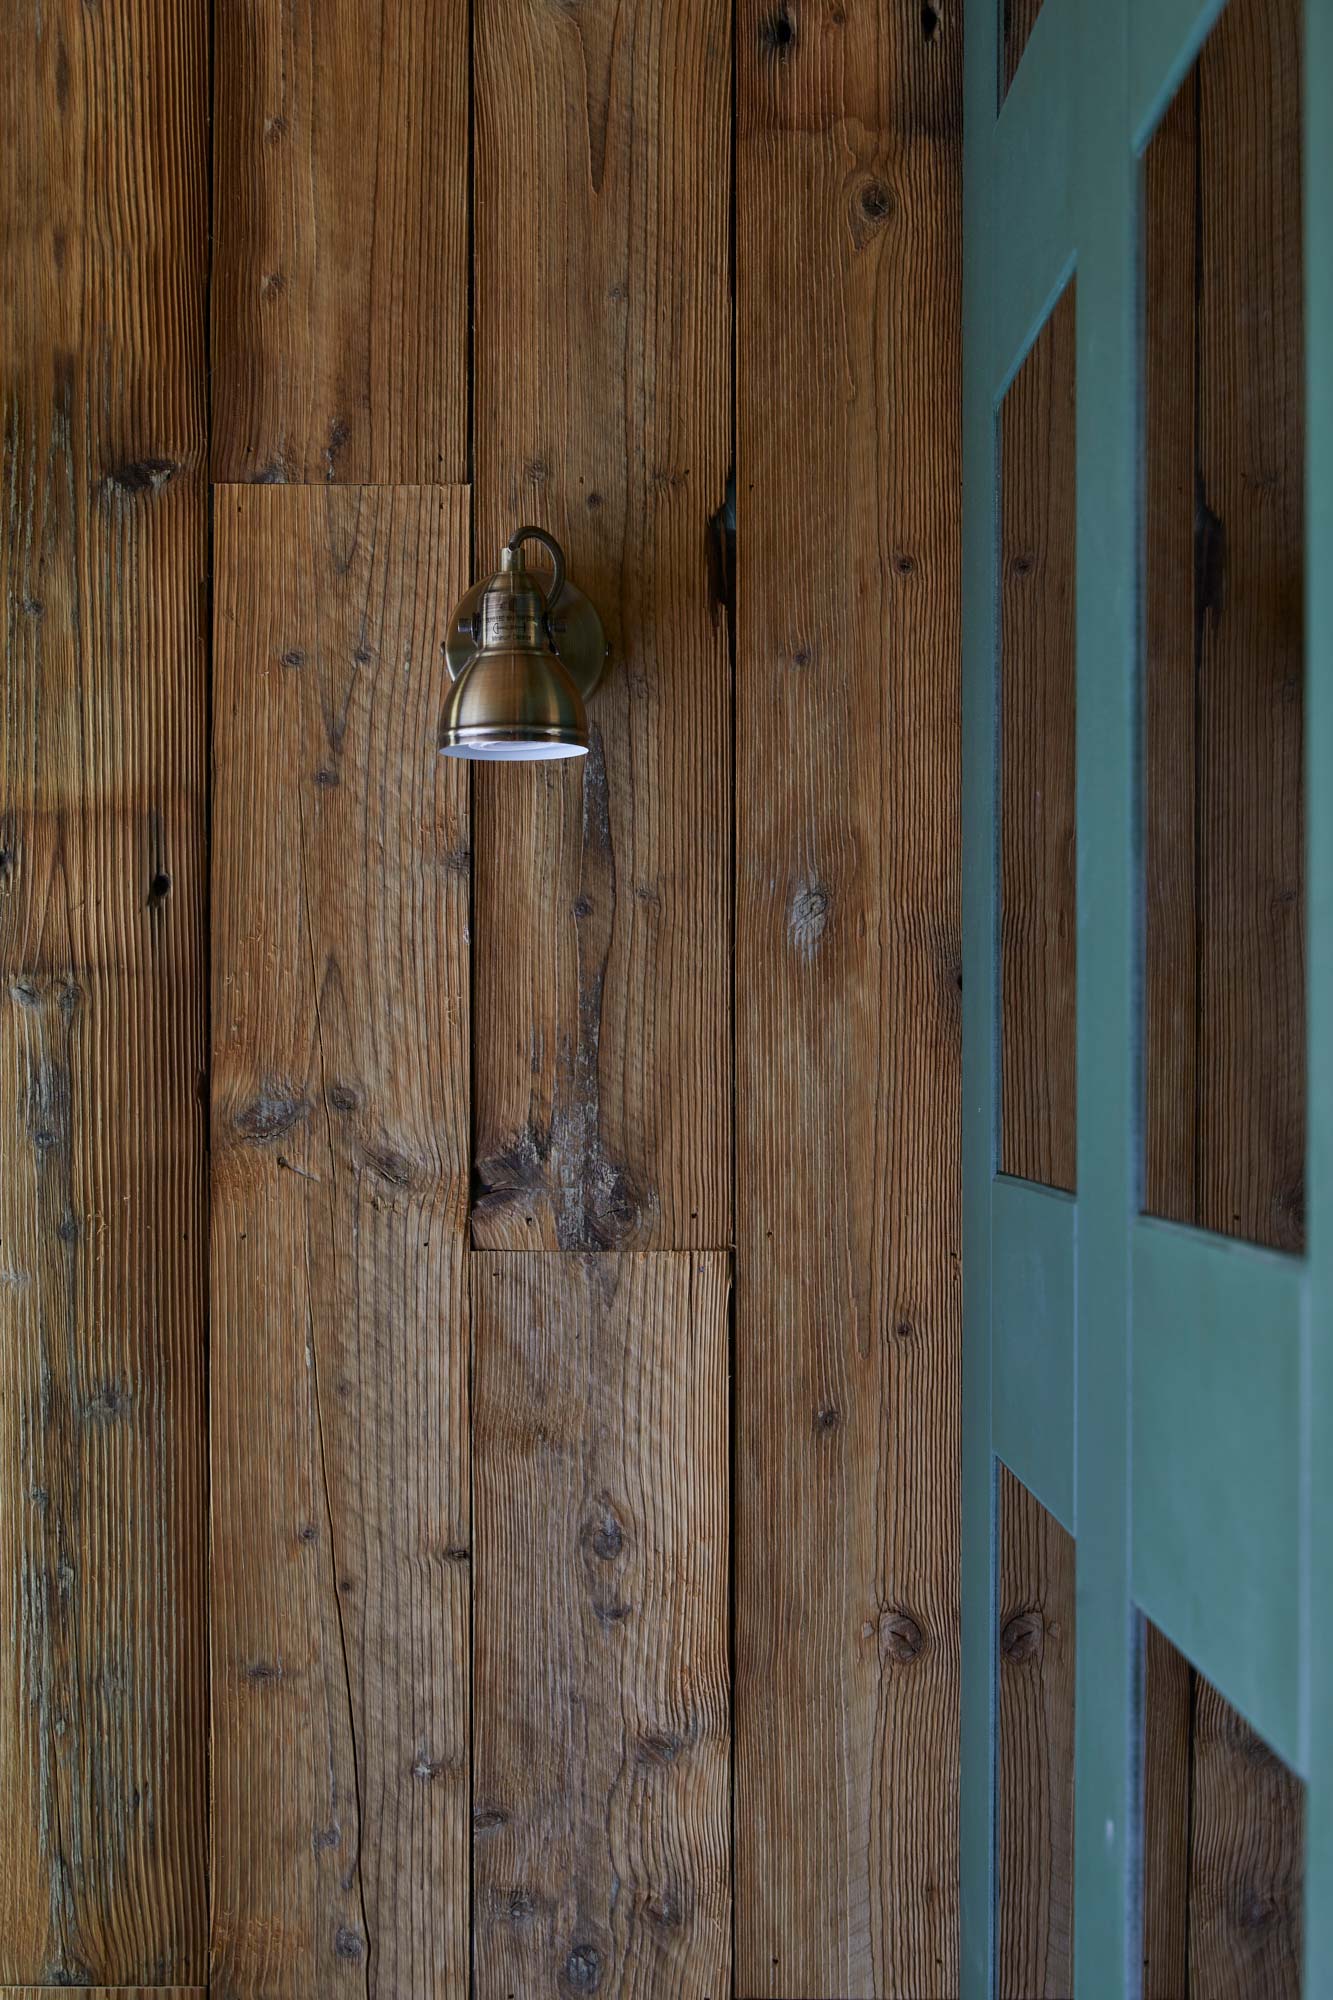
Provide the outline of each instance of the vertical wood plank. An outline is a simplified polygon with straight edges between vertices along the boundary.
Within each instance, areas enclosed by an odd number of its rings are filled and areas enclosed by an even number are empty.
[[[1072,1991],[1076,1561],[1074,1540],[1007,1468],[1000,1466],[999,1823],[999,1971],[1001,2000],[1067,2000]]]
[[[451,2000],[467,1981],[469,1438],[465,1275],[468,1127],[467,823],[465,775],[434,752],[444,684],[438,637],[466,579],[469,515],[465,490],[222,489],[217,493],[213,1017],[214,1980],[226,1994],[281,2000],[356,1991],[383,2000]]]
[[[738,155],[737,1146],[736,1846],[738,1990],[747,1995],[912,1995],[957,1991],[957,1858],[960,976],[958,726],[961,7],[875,9],[746,0],[738,11]]]
[[[1304,672],[1304,358],[1301,238],[1301,0],[1232,0],[1201,54],[1199,69],[1200,188],[1199,491],[1206,545],[1199,573],[1200,659],[1200,1224],[1290,1251],[1304,1247],[1305,1064],[1302,695]]]
[[[1189,1993],[1205,2000],[1298,2000],[1301,1993],[1304,1799],[1300,1782],[1202,1676],[1195,1676],[1194,1811],[1191,1847],[1189,1959]]]
[[[7,298],[0,320],[4,662],[0,701],[0,1599],[0,1983],[188,1982],[203,1977],[206,1931],[203,1369],[204,1324],[203,923],[206,507],[202,484],[206,218],[206,10],[159,0],[100,9],[54,0],[6,10],[0,28],[1,217]]]
[[[468,179],[468,0],[235,0],[216,11],[214,276],[212,293],[213,465],[215,479],[282,483],[398,483],[458,481],[467,477]]]
[[[615,664],[592,706],[593,749],[585,764],[484,767],[476,772],[477,859],[475,872],[477,1245],[501,1249],[719,1246],[729,1241],[730,669],[714,520],[726,498],[731,408],[728,281],[729,47],[727,0],[591,0],[575,9],[536,0],[476,0],[476,563],[486,572],[514,527],[531,519],[560,537],[574,576],[604,613]]]
[[[1004,88],[1006,93],[1012,82],[1044,0],[1001,0],[1003,11],[1003,44]]]
[[[542,1992],[721,2000],[731,1989],[727,1589],[729,1518],[727,1351],[728,1257],[715,1253],[563,1257],[478,1254],[471,1262],[475,1335],[476,1599],[475,1624],[475,1967],[477,1999]]]
[[[1004,399],[1001,416],[1001,683],[1000,722],[1001,904],[1001,1169],[1007,1173],[1068,1190],[1075,1188],[1077,1143],[1076,1005],[1076,781],[1075,677],[1076,295],[1072,282],[1062,294]]]
[[[1143,2000],[1185,2000],[1188,1993],[1188,1962],[1193,1712],[1193,1674],[1186,1660],[1155,1627],[1147,1623],[1144,1634],[1144,1809]]]

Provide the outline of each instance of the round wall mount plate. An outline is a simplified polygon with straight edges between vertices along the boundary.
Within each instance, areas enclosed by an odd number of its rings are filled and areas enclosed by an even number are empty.
[[[594,693],[604,674],[609,651],[600,615],[586,595],[575,585],[566,581],[548,621],[555,652],[585,700]],[[457,607],[444,648],[447,666],[452,679],[456,681],[471,663],[479,649],[472,625],[490,580],[473,585]]]

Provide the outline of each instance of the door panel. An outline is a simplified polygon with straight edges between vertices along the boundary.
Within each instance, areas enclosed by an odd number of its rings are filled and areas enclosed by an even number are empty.
[[[1333,1702],[1328,1701],[1330,1456],[1317,1445],[1332,1416],[1333,1062],[1303,1025],[1333,1005],[1333,793],[1328,781],[1333,585],[1303,551],[1333,545],[1333,137],[1333,18],[1309,1],[1048,0],[1018,62],[1012,9],[969,13],[965,201],[964,532],[964,1228],[963,1993],[978,2000],[1008,1991],[1016,1889],[1005,1856],[1013,1673],[1000,1636],[1016,1586],[1011,1465],[1073,1536],[1077,1635],[1073,1688],[1073,1990],[1080,2000],[1333,1990],[1333,1923],[1298,1888],[1333,1865]],[[1029,687],[1043,656],[1018,608],[1015,471],[1037,374],[1072,300],[1072,700],[1039,712]],[[1074,1064],[1062,1068],[1051,1026],[1049,814],[1059,716],[1074,737],[1071,887]],[[1060,1097],[1072,1169],[1028,1138]],[[1034,742],[1012,733],[1025,675]],[[996,114],[996,77],[1015,80]]]

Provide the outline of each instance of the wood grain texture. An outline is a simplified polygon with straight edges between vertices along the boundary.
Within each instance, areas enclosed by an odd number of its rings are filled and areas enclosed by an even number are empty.
[[[1148,676],[1147,1199],[1152,1212],[1285,1250],[1304,1244],[1305,1073],[1303,796],[1304,358],[1301,294],[1300,8],[1291,0],[1273,8],[1232,0],[1152,145],[1148,165],[1148,386],[1149,406]]]
[[[1303,1249],[1305,1117],[1303,706],[1304,652],[1304,353],[1301,240],[1301,7],[1298,0],[1232,0],[1203,50],[1199,63],[1200,189],[1199,449],[1200,501],[1208,543],[1200,569],[1199,915],[1200,1224],[1287,1250]]]
[[[471,1263],[475,1359],[475,1990],[479,1999],[540,1992],[719,2000],[731,1990],[730,1821],[727,1602],[729,1523],[727,1335],[728,1258],[722,1253],[522,1256],[479,1253]]]
[[[1304,1797],[1300,1782],[1202,1676],[1195,1675],[1193,1805],[1190,1891],[1189,1992],[1197,2000],[1299,2000],[1301,1992]]]
[[[188,1982],[203,1977],[206,1943],[204,1320],[205,1134],[198,1092],[205,1057],[203,812],[206,669],[202,623],[207,513],[202,483],[206,222],[206,10],[158,0],[100,9],[56,0],[6,9],[0,28],[0,217],[7,298],[0,320],[0,601],[5,609],[0,724],[0,1600],[0,1983]]]
[[[724,1246],[730,1239],[730,662],[714,519],[726,499],[731,408],[729,255],[729,10],[725,0],[590,0],[575,9],[541,0],[476,0],[476,560],[488,570],[514,527],[531,519],[554,533],[606,621],[615,664],[592,706],[593,749],[585,764],[481,767],[475,776],[476,1244],[499,1249]]]
[[[738,9],[738,482],[737,795],[736,1847],[738,1991],[746,1995],[946,1996],[957,1992],[957,1852],[960,982],[959,897],[959,374],[961,7],[877,9],[748,1]]]
[[[467,477],[468,185],[468,3],[462,0],[231,0],[216,11],[214,266],[212,297],[213,465],[215,479],[270,482],[402,483],[459,480]]]
[[[1000,790],[1001,900],[1001,1170],[1068,1191],[1076,1186],[1077,1127],[1075,591],[1076,577],[1076,297],[1073,283],[1063,292],[1004,399],[1000,418],[1001,602]]]
[[[1072,1994],[1076,1563],[1074,1540],[1006,1468],[1000,1467],[1000,1601],[998,1754],[999,2000],[1066,2000]]]
[[[1187,2000],[1189,1919],[1193,1712],[1193,1674],[1187,1661],[1152,1624],[1144,1623],[1143,1864],[1143,2000]]]
[[[207,1989],[202,1987],[137,1987],[127,1987],[84,1989],[88,2000],[205,2000]],[[0,1987],[0,1993],[17,1996],[17,2000],[49,2000],[51,1986]]]
[[[1002,0],[1003,43],[1002,57],[1005,92],[1011,85],[1044,0]]]
[[[213,1323],[214,1993],[278,2000],[359,1992],[380,2000],[453,2000],[467,1979],[469,1439],[465,1254],[468,1128],[467,814],[465,773],[434,752],[445,681],[438,637],[466,579],[469,514],[465,490],[222,489],[216,499],[212,1317]]]

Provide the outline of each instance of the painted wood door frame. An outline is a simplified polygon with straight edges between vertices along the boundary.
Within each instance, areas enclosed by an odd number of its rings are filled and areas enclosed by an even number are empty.
[[[1221,11],[1221,0],[1047,0],[999,110],[999,5],[981,0],[969,13],[966,58],[964,369],[964,1243],[965,1247],[962,1949],[964,1994],[990,2000],[996,1975],[996,1459],[1002,1459],[1078,1539],[1074,1981],[1079,2000],[1127,2000],[1139,1991],[1143,1616],[1163,1630],[1307,1782],[1307,1882],[1325,1884],[1333,1867],[1333,1708],[1325,1663],[1333,1646],[1333,1538],[1319,1532],[1333,1505],[1333,1456],[1314,1449],[1333,1418],[1333,1051],[1316,1030],[1309,1047],[1308,1251],[1291,1257],[1141,1215],[1140,454],[1141,157],[1161,115]],[[997,442],[1000,399],[1073,272],[1078,276],[1078,1196],[997,1175],[999,1048],[997,784]],[[1308,540],[1306,702],[1308,1010],[1316,1024],[1333,1010],[1333,565],[1319,559],[1333,533],[1333,7],[1306,0],[1304,173]],[[1307,1899],[1305,1992],[1333,1991],[1333,1904],[1316,1893]],[[1252,1367],[1257,1328],[1267,1366]]]

